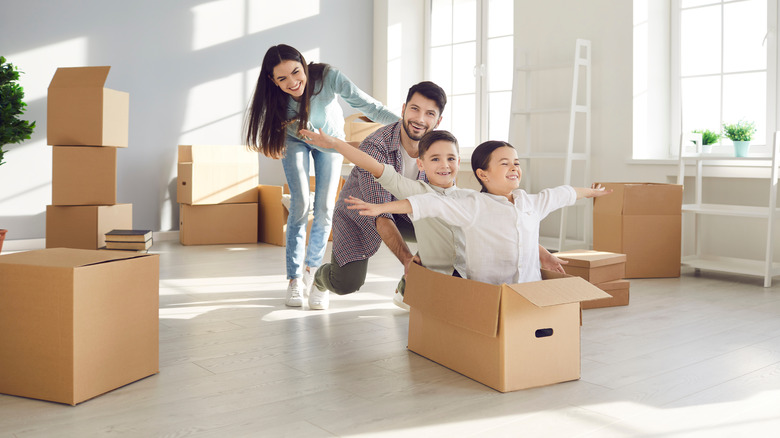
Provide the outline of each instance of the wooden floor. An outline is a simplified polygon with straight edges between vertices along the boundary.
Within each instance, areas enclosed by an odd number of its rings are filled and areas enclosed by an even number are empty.
[[[408,314],[391,304],[392,293],[402,269],[385,248],[370,263],[368,280],[362,291],[346,297],[333,296],[328,312],[285,308],[284,248],[264,245],[182,247],[175,242],[157,242],[152,249],[161,255],[160,310],[160,373],[73,407],[0,394],[0,437],[81,437],[104,436],[153,437],[328,437],[332,436],[447,437],[689,437],[780,436],[780,286],[762,288],[762,279],[685,271],[681,278],[632,280],[630,307],[585,310],[582,331],[582,380],[502,394],[406,350]]]

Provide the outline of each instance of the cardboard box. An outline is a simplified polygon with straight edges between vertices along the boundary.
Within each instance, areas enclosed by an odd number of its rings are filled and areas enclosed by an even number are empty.
[[[52,176],[52,205],[112,205],[117,203],[117,149],[108,147],[57,146],[52,148],[53,163]]]
[[[58,68],[48,88],[47,119],[47,139],[49,145],[81,145],[123,147],[128,147],[129,103],[129,94],[103,87],[111,67],[108,66],[94,67]]]
[[[356,113],[346,117],[344,126],[345,136],[345,141],[350,142],[357,142],[358,144],[369,135],[378,129],[384,126],[383,124],[373,122],[367,117],[360,113]]]
[[[287,209],[283,203],[284,196],[289,194],[286,183],[285,186],[259,185],[257,186],[259,205],[259,218],[258,241],[279,246],[286,246],[286,234],[287,222],[289,214]],[[307,225],[307,232],[306,237],[307,243],[313,220],[313,213],[310,212]],[[310,186],[313,191],[314,188],[314,181],[312,176],[310,182]]]
[[[623,279],[601,283],[596,285],[598,287],[609,294],[612,298],[607,298],[589,301],[584,301],[580,304],[582,309],[588,309],[609,307],[622,306],[627,306],[629,303],[629,297],[630,281]]]
[[[602,183],[606,188],[614,190],[612,194],[594,199],[594,214],[593,246],[594,250],[625,254],[627,258],[625,278],[679,277],[681,258],[681,219],[682,185],[643,183]]]
[[[114,229],[132,229],[132,204],[117,204],[104,206],[60,206],[48,205],[46,212],[46,248],[55,248],[59,247],[97,250],[105,245],[105,234]]]
[[[509,285],[492,285],[433,272],[413,263],[408,270],[404,301],[411,306],[410,315],[408,349],[499,391],[504,392],[580,379],[580,301],[609,298],[608,294],[581,278],[543,270],[543,281]]]
[[[0,256],[0,371],[0,393],[46,400],[73,405],[159,372],[158,310],[159,306],[159,256],[115,251],[98,251],[57,248],[10,254]]]
[[[223,244],[254,243],[258,242],[258,203],[253,203],[235,204],[197,205],[180,204],[180,243],[184,245]]]
[[[258,154],[242,145],[179,145],[178,153],[177,202],[194,205],[203,205],[227,203],[258,203],[257,189],[259,170]]]
[[[562,265],[567,274],[581,277],[593,284],[597,284],[625,278],[625,270],[626,256],[623,254],[618,254],[609,252],[588,250],[572,250],[554,253],[554,255],[559,258],[569,262]]]

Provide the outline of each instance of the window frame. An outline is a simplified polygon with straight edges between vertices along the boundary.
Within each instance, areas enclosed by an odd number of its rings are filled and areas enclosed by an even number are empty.
[[[742,2],[747,0],[717,0],[709,5],[698,6],[682,9],[682,0],[671,0],[671,37],[670,64],[671,68],[670,95],[671,99],[670,118],[670,145],[668,153],[669,157],[676,158],[679,154],[679,144],[682,131],[681,121],[682,111],[682,98],[681,81],[683,77],[681,71],[681,55],[682,33],[681,26],[683,10],[720,5],[722,11],[724,5]],[[751,155],[758,155],[767,156],[771,154],[772,134],[780,124],[778,118],[778,86],[777,82],[778,72],[778,35],[776,31],[778,20],[777,0],[766,0],[767,4],[766,65],[766,120],[764,121],[766,133],[766,142],[761,144],[757,143],[751,143]],[[719,154],[727,154],[731,152],[730,140],[724,138],[720,144],[714,147],[713,151]],[[710,76],[719,76],[721,80],[721,95],[723,87],[723,78],[733,73],[724,73],[721,68],[720,74]],[[721,60],[723,56],[725,44],[721,44]],[[723,27],[723,13],[721,13],[721,30]],[[721,98],[721,115],[723,103]]]

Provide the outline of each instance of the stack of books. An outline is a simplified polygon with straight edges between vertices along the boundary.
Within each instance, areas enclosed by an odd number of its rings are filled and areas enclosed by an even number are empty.
[[[141,251],[148,250],[152,245],[152,230],[131,230],[115,229],[105,234],[106,249],[117,250],[132,250]]]

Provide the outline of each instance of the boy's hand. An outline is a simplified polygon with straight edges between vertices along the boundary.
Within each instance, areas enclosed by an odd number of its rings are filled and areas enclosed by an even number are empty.
[[[380,204],[374,204],[366,202],[356,197],[351,196],[343,200],[348,204],[347,208],[353,210],[358,210],[359,215],[368,216],[378,216],[384,212],[379,210]]]
[[[566,273],[562,265],[564,264],[568,264],[568,261],[562,260],[558,258],[552,254],[546,251],[540,251],[540,263],[542,268],[546,270],[559,272],[560,273]]]
[[[606,187],[605,187],[598,183],[593,183],[591,187],[591,193],[585,197],[592,198],[608,195],[614,191],[611,189],[607,190]]]
[[[335,149],[337,144],[334,138],[324,133],[323,133],[321,129],[317,130],[320,132],[315,132],[305,129],[301,129],[299,133],[304,141],[309,144],[329,149]]]

